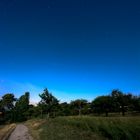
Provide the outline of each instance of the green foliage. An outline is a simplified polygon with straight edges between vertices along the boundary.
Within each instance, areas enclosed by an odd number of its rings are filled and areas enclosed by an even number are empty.
[[[78,111],[78,115],[81,115],[82,113],[82,111],[85,107],[85,110],[88,103],[88,101],[84,99],[76,99],[78,100],[71,101],[71,103],[70,104],[73,109],[75,109],[75,111]]]
[[[127,111],[127,109],[129,106],[130,104],[131,106],[132,96],[131,94],[122,94],[124,93],[118,90],[113,90],[111,94],[113,102],[114,107],[117,111],[121,111],[123,116],[124,116],[126,111]]]
[[[27,92],[26,91],[25,95],[22,95],[16,103],[16,108],[20,110],[22,112],[26,112],[28,110],[29,106],[29,94],[31,93]]]
[[[101,96],[97,97],[94,101],[93,100],[91,105],[92,107],[94,112],[99,114],[104,113],[106,113],[106,116],[108,116],[108,111],[109,113],[112,109],[112,98],[109,96]]]
[[[39,94],[40,98],[41,98],[41,102],[39,104],[43,110],[44,107],[46,111],[46,112],[48,115],[49,118],[51,112],[54,112],[54,114],[57,109],[58,104],[59,102],[56,97],[55,97],[50,93],[49,92],[47,88],[46,88],[42,94]]]
[[[59,104],[58,115],[61,116],[68,116],[72,114],[71,107],[70,109],[70,104],[69,104],[66,102],[62,103]]]
[[[137,111],[140,112],[140,97],[134,96],[133,98],[132,96],[131,104],[130,108],[131,106],[131,110]]]
[[[8,110],[12,109],[14,106],[14,101],[16,101],[16,97],[15,99],[14,94],[8,93],[9,94],[4,94],[6,95],[2,96],[1,106],[4,107]]]
[[[22,121],[27,120],[27,116],[29,107],[29,97],[30,93],[28,92],[26,92],[24,96],[23,94],[16,103],[15,108],[15,112],[13,112],[17,114],[15,115],[14,116],[14,120],[18,121]]]
[[[2,99],[0,101],[0,113],[1,111],[0,119],[0,123],[4,123],[6,121],[12,121],[12,114],[14,107],[14,102],[16,101],[16,97],[15,99],[14,94],[10,93],[7,93],[9,94],[4,94],[6,95],[2,96]]]
[[[14,94],[9,93],[4,95],[0,100],[0,122],[4,122],[5,121],[9,122],[24,121],[35,117],[39,117],[43,118],[47,116],[48,117],[65,116],[80,115],[78,116],[85,115],[100,115],[100,116],[105,114],[106,118],[108,116],[113,116],[113,112],[114,114],[118,113],[118,115],[121,111],[123,116],[129,113],[136,115],[140,112],[140,97],[136,96],[132,96],[132,94],[126,94],[122,92],[119,90],[113,90],[110,95],[96,97],[92,102],[88,102],[87,100],[83,99],[79,99],[72,101],[69,103],[65,102],[63,103],[59,103],[58,99],[51,94],[48,90],[49,89],[45,89],[43,93],[39,95],[41,97],[41,101],[36,105],[38,106],[29,105],[29,96],[30,96],[29,92],[27,92],[18,99],[14,98]]]

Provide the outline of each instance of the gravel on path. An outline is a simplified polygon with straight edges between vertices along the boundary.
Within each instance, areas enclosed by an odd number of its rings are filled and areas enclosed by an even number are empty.
[[[17,125],[15,129],[11,134],[8,140],[33,140],[33,139],[30,134],[29,135],[28,129],[25,125],[21,124]]]

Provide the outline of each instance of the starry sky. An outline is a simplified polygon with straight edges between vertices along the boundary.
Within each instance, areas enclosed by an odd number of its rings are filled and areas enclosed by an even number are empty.
[[[0,0],[0,96],[6,93],[14,93],[16,97],[20,96],[26,91],[31,91],[31,101],[34,102],[40,101],[38,95],[46,86],[60,101],[68,101],[80,98],[91,100],[100,95],[109,94],[112,89],[119,89],[125,92],[131,92],[139,96],[140,90],[140,0],[83,0],[5,0]]]

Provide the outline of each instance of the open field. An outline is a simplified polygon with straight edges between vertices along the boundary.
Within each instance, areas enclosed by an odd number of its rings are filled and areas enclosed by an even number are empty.
[[[109,139],[120,140],[139,140],[140,138],[140,117],[107,117],[109,118],[103,117],[96,117],[82,116],[80,117],[59,117],[54,119],[44,120],[37,119],[31,120],[26,122],[26,124],[29,128],[31,133],[36,140],[48,140],[46,139],[53,140],[75,140],[79,139],[80,140],[92,140],[90,139],[99,140]]]

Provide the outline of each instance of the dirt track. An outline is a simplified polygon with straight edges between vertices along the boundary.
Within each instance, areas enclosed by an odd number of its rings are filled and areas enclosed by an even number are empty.
[[[24,125],[22,124],[21,124],[17,125],[17,126],[10,136],[8,140],[33,140],[33,139],[30,135],[28,131],[28,128]]]

